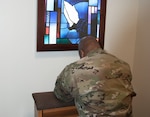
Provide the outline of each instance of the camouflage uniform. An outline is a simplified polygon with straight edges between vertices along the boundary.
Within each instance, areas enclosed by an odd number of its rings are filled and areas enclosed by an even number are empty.
[[[64,69],[58,77],[55,86],[54,92],[58,99],[60,99],[67,102],[73,100],[74,98],[75,104],[76,106],[80,117],[132,117],[132,97],[134,93],[133,88],[131,84],[132,77],[130,69],[128,64],[112,55],[107,53],[101,49],[97,49],[97,50],[91,52],[85,57],[65,67]]]

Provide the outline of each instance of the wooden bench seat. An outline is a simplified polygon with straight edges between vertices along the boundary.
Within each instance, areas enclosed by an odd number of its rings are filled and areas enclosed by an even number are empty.
[[[77,117],[78,115],[76,108],[73,101],[68,103],[64,102],[61,101],[56,98],[53,92],[41,92],[39,93],[34,93],[32,94],[35,104],[34,102],[35,117]]]

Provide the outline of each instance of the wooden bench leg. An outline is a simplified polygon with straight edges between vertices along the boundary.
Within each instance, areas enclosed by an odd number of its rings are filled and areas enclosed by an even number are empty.
[[[38,117],[43,117],[43,113],[42,110],[37,110],[36,104],[34,107],[35,114],[34,112],[35,115],[33,116]]]

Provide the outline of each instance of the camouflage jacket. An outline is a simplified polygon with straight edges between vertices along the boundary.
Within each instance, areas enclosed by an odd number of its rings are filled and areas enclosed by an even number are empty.
[[[89,52],[87,56],[65,67],[63,71],[61,72],[56,81],[54,92],[58,99],[68,102],[74,100],[80,117],[132,117],[132,97],[134,93],[133,88],[131,84],[132,76],[129,65],[125,62],[112,55],[107,53],[101,49]]]

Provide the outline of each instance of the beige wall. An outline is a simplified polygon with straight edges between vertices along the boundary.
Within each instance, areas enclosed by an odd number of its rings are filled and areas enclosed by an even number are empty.
[[[133,81],[137,94],[137,96],[134,101],[134,107],[135,117],[150,117],[150,51],[149,53],[150,47],[150,0],[139,0],[138,16],[137,33],[136,46],[134,60],[134,65],[133,69],[134,77]]]
[[[124,60],[128,62],[131,66],[132,69],[133,67],[133,62],[135,46],[136,34],[137,19],[138,1],[136,0],[107,0],[107,7],[106,24],[105,43],[104,48],[109,52],[114,54]]]
[[[3,0],[0,4],[0,55],[1,53],[0,62],[0,94],[0,117],[34,117],[34,105],[33,100],[31,94],[34,92],[48,91],[52,91],[54,87],[55,81],[57,76],[63,68],[63,67],[72,62],[79,59],[77,51],[53,52],[36,52],[36,26],[37,0]],[[107,51],[112,53],[123,59],[128,62],[131,66],[132,70],[134,74],[133,83],[137,93],[137,96],[134,101],[134,109],[135,117],[150,117],[149,104],[150,94],[148,89],[150,88],[149,83],[149,76],[148,71],[150,66],[148,61],[150,57],[148,52],[149,48],[149,41],[150,35],[149,31],[150,24],[149,26],[150,17],[149,13],[150,9],[150,0],[108,0],[106,23],[105,48]]]
[[[150,100],[149,102],[150,96],[150,89],[149,91],[150,85],[149,86],[150,79],[149,81],[150,76],[149,74],[150,64],[149,59],[150,61],[150,52],[149,54],[150,45],[149,47],[150,41],[150,12],[149,14],[150,8],[150,0],[108,0],[106,24],[105,46],[105,50],[114,54],[128,62],[131,66],[131,68],[133,72],[133,85],[137,94],[137,95],[134,99],[133,103],[133,107],[134,117],[149,117],[150,115]]]

